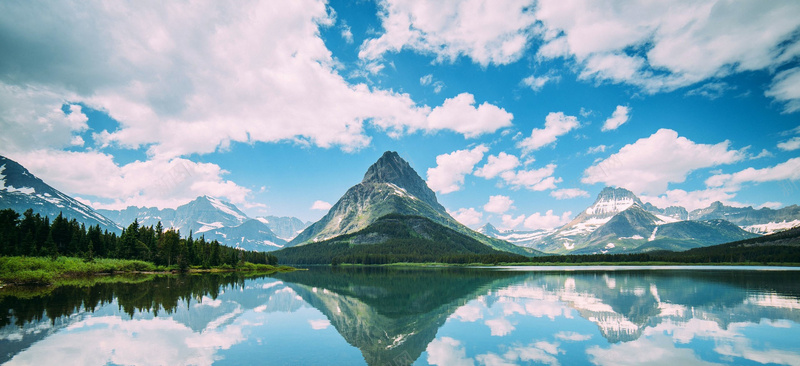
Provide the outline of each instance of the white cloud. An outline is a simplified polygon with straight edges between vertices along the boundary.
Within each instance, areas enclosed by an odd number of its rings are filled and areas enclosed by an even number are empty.
[[[371,144],[363,125],[368,122],[394,135],[421,130],[456,129],[472,137],[509,124],[512,115],[487,102],[473,108],[474,98],[467,93],[456,97],[428,118],[433,108],[419,105],[406,94],[348,82],[338,73],[339,65],[321,39],[320,26],[331,26],[335,21],[323,0],[299,0],[286,7],[269,1],[254,1],[232,6],[212,0],[188,4],[153,3],[144,8],[136,4],[119,3],[112,6],[89,2],[79,9],[69,4],[46,4],[35,1],[6,5],[0,15],[11,48],[4,50],[4,65],[15,74],[0,79],[0,103],[1,153],[68,146],[74,133],[87,129],[79,108],[65,114],[61,110],[62,104],[80,104],[105,112],[120,124],[115,130],[96,132],[101,145],[148,149],[149,156],[164,159],[196,153],[210,153],[234,143],[276,142],[285,141],[322,147],[339,147],[349,152]],[[462,125],[454,124],[453,115],[470,122]],[[367,68],[376,71],[382,66],[375,62]],[[36,54],[35,60],[25,56]]]
[[[525,215],[521,215],[514,217],[511,215],[502,215],[502,229],[507,230],[511,230],[516,228],[523,223],[525,219]]]
[[[589,197],[588,192],[577,188],[570,188],[568,189],[561,189],[555,190],[550,192],[550,195],[555,198],[560,200],[563,199],[570,199],[580,197]]]
[[[608,147],[609,146],[603,145],[602,144],[594,147],[590,147],[587,151],[587,154],[595,154],[605,152]]]
[[[669,190],[658,196],[653,196],[641,195],[640,198],[643,202],[648,202],[658,207],[663,208],[671,206],[680,206],[685,208],[689,211],[708,207],[714,202],[719,201],[727,205],[734,206],[741,206],[741,204],[732,200],[735,198],[735,194],[722,189],[716,189],[710,188],[710,189],[691,191],[687,191],[679,189]]]
[[[428,355],[427,362],[432,365],[443,366],[470,366],[474,365],[474,361],[470,358],[466,358],[466,351],[459,341],[449,337],[436,338],[428,344],[426,351]]]
[[[556,0],[542,0],[537,3],[536,16],[542,23],[541,33],[544,44],[538,51],[538,56],[546,59],[559,57],[574,58],[581,70],[581,77],[634,85],[648,92],[670,91],[702,81],[740,72],[765,69],[771,71],[800,55],[800,44],[795,36],[800,4],[794,1],[743,4],[710,0],[668,2],[642,2],[618,6],[605,2],[582,0],[567,2]],[[790,113],[799,107],[800,90],[789,80],[799,74],[795,71],[778,74],[767,95],[788,103],[785,110]]]
[[[479,145],[471,150],[458,150],[448,154],[443,154],[436,157],[437,167],[427,169],[427,184],[433,190],[443,194],[454,192],[459,190],[464,181],[465,175],[472,173],[474,166],[483,159],[484,154],[489,150],[485,145]]]
[[[791,151],[795,150],[800,149],[800,136],[796,136],[791,139],[782,142],[777,144],[777,147],[782,150],[787,151]]]
[[[547,166],[537,169],[513,171],[507,171],[500,174],[501,178],[503,178],[505,182],[513,187],[518,188],[522,187],[534,191],[542,191],[556,188],[555,184],[561,182],[562,178],[556,178],[552,176],[556,167],[558,167],[554,164],[548,164]]]
[[[507,196],[499,195],[493,195],[495,196],[490,196],[489,201],[482,207],[485,211],[494,213],[501,214],[506,212],[513,207],[514,201]]]
[[[432,84],[433,76],[432,74],[428,74],[420,78],[420,84],[424,86]]]
[[[785,102],[784,113],[791,113],[800,110],[800,66],[780,72],[776,75],[770,87],[765,93],[766,96],[771,97],[781,102]]]
[[[576,332],[568,331],[562,331],[555,334],[555,338],[567,341],[576,342],[584,341],[588,340],[592,338],[592,334],[581,334]]]
[[[714,145],[699,144],[678,135],[674,130],[661,129],[652,135],[622,147],[620,151],[586,169],[581,181],[588,184],[603,183],[609,186],[617,186],[626,188],[637,194],[659,194],[665,192],[669,183],[682,183],[690,172],[698,169],[736,162],[744,159],[746,154],[737,150],[729,150],[729,142],[725,141]]]
[[[677,348],[671,338],[663,334],[654,336],[643,337],[631,342],[625,342],[612,345],[605,349],[598,346],[594,346],[586,350],[591,362],[597,365],[655,365],[718,365],[720,364],[703,361],[691,348]]]
[[[350,27],[345,24],[344,23],[341,27],[341,35],[344,40],[348,43],[353,43],[354,41],[352,32]]]
[[[235,204],[248,204],[248,196],[252,191],[222,177],[229,173],[213,163],[198,163],[182,158],[163,160],[136,161],[122,166],[115,163],[111,155],[98,152],[74,152],[42,150],[21,154],[14,154],[10,157],[24,166],[37,176],[65,193],[76,196],[94,196],[111,202],[103,202],[91,203],[96,208],[121,209],[128,206],[167,207],[176,207],[203,195],[226,199]]]
[[[540,149],[542,147],[555,143],[558,137],[563,135],[576,128],[581,127],[576,117],[566,115],[562,112],[551,112],[546,116],[544,129],[533,129],[530,136],[517,143],[518,147],[522,148],[524,153]]]
[[[330,320],[326,319],[318,319],[314,320],[310,319],[308,321],[312,329],[317,330],[323,330],[328,328],[331,324]]]
[[[460,208],[454,212],[448,211],[449,214],[455,219],[462,224],[468,226],[478,225],[481,221],[483,214],[479,212],[473,208]]]
[[[568,211],[564,212],[561,216],[555,215],[552,210],[548,210],[544,215],[538,212],[531,215],[524,221],[524,226],[529,229],[550,229],[562,226],[569,222],[572,212]]]
[[[736,87],[728,84],[724,82],[709,82],[697,88],[690,90],[685,94],[688,96],[701,96],[706,98],[710,100],[714,100],[724,95],[727,91],[736,89]]]
[[[513,118],[512,114],[507,112],[503,109],[485,102],[476,108],[474,96],[469,93],[461,93],[455,97],[446,99],[442,106],[435,107],[428,117],[426,129],[430,131],[435,130],[448,129],[462,134],[468,138],[476,137],[486,133],[493,132],[500,128],[510,126]]]
[[[509,334],[514,330],[515,330],[515,326],[511,322],[505,318],[499,318],[495,319],[486,320],[484,323],[490,328],[492,336],[505,336]]]
[[[491,179],[504,172],[512,170],[520,165],[520,161],[516,156],[508,154],[504,152],[500,152],[497,156],[491,154],[488,158],[488,162],[482,167],[475,171],[475,176],[483,177],[487,179]]]
[[[601,131],[608,131],[617,129],[620,126],[628,121],[630,109],[625,106],[617,106],[611,117],[610,117],[605,121]]]
[[[530,88],[536,92],[540,91],[546,83],[551,82],[558,82],[561,78],[557,76],[544,75],[540,76],[530,75],[522,80],[521,84]]]
[[[757,169],[751,167],[732,174],[719,174],[712,176],[705,181],[706,185],[710,187],[723,187],[729,189],[738,190],[741,185],[745,183],[760,183],[764,182],[785,180],[794,181],[800,180],[800,158],[793,158],[772,167]]]
[[[450,1],[446,2],[432,0],[411,2],[398,0],[384,0],[379,3],[380,9],[379,15],[384,31],[380,37],[366,40],[361,46],[359,57],[363,59],[380,59],[385,52],[398,52],[403,49],[411,49],[424,54],[433,54],[439,62],[454,61],[461,56],[470,57],[472,61],[484,66],[491,64],[501,65],[510,63],[519,59],[527,47],[530,35],[527,30],[536,22],[530,11],[531,5],[529,0],[496,1],[484,0]]]
[[[319,210],[326,211],[331,209],[332,208],[332,204],[328,202],[320,200],[316,200],[311,206],[310,209],[313,210]]]

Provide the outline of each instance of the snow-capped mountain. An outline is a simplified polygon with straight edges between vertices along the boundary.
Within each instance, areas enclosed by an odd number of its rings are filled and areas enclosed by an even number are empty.
[[[532,248],[545,237],[551,234],[555,231],[554,229],[548,230],[519,231],[513,230],[500,230],[488,223],[476,230],[478,232],[487,236],[507,241],[513,244],[520,246]]]
[[[12,209],[21,214],[30,208],[36,213],[53,218],[62,213],[67,219],[74,219],[88,226],[99,225],[101,229],[113,232],[121,232],[121,228],[113,221],[94,210],[90,207],[55,189],[36,177],[21,165],[10,159],[0,156],[0,209]]]
[[[488,235],[549,253],[574,254],[628,252],[638,252],[663,249],[672,250],[684,250],[696,247],[712,245],[749,238],[757,235],[719,217],[738,217],[722,209],[697,211],[693,216],[682,207],[675,206],[662,209],[648,203],[644,204],[636,195],[626,189],[606,187],[602,190],[593,204],[567,224],[549,233],[508,231],[502,232],[489,225],[481,229]],[[771,219],[778,217],[791,217],[791,211],[795,205],[783,209],[784,216],[763,214],[764,218]],[[750,223],[755,222],[742,219],[739,222]],[[696,216],[697,220],[686,220]]]
[[[264,217],[256,217],[256,219],[267,225],[273,233],[275,233],[278,237],[287,241],[290,241],[306,228],[312,224],[312,222],[305,222],[295,217],[262,216]]]
[[[279,249],[285,246],[287,240],[274,233],[270,228],[269,219],[263,218],[250,218],[233,204],[213,197],[201,196],[190,202],[175,209],[168,208],[164,209],[139,207],[131,207],[121,210],[98,210],[122,225],[127,225],[135,220],[145,226],[154,226],[160,221],[165,228],[174,228],[180,230],[182,236],[186,236],[191,233],[195,238],[202,236],[207,240],[217,240],[224,245],[250,250],[263,251],[270,251]],[[298,218],[280,218],[276,222],[295,220],[302,223]]]
[[[488,237],[470,229],[453,219],[438,201],[435,194],[413,168],[395,152],[387,151],[367,170],[362,181],[352,187],[338,200],[324,217],[307,228],[288,244],[291,246],[320,241],[362,230],[382,217],[389,214],[395,214],[424,217],[436,223],[477,240],[483,244],[498,250],[530,255],[534,252],[507,242]]]
[[[702,220],[721,219],[729,221],[739,226],[748,231],[759,234],[770,234],[795,227],[800,226],[800,206],[796,205],[789,206],[779,209],[773,209],[767,208],[755,209],[752,207],[738,207],[726,206],[719,202],[714,202],[709,207],[692,211],[689,215],[689,219],[696,220]]]

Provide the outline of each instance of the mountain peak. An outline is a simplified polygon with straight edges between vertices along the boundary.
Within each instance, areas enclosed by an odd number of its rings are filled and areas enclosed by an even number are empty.
[[[433,191],[428,187],[426,182],[421,178],[408,162],[401,158],[397,152],[391,151],[386,151],[375,163],[370,166],[364,176],[361,184],[380,183],[391,183],[403,189],[408,193],[431,205],[440,212],[445,212],[444,208],[439,204]]]
[[[607,215],[621,212],[629,208],[634,205],[643,206],[643,204],[639,198],[632,192],[624,188],[605,187],[599,194],[593,205],[586,210],[586,213],[590,215]]]

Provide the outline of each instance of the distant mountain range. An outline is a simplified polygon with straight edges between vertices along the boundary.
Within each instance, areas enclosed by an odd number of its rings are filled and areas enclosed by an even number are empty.
[[[661,209],[649,203],[644,203],[634,194],[626,189],[607,187],[601,191],[593,204],[564,226],[550,230],[524,231],[500,231],[488,223],[478,231],[493,237],[549,253],[574,254],[633,252],[644,252],[656,250],[666,250],[679,251],[751,238],[800,225],[800,207],[794,205],[776,210],[767,208],[757,209],[750,207],[732,207],[716,202],[706,208],[689,212],[683,207],[674,206]]]
[[[68,219],[74,219],[89,226],[99,225],[102,230],[107,230],[111,232],[121,232],[121,226],[114,221],[98,213],[90,207],[55,189],[36,177],[21,165],[10,159],[0,156],[0,209],[13,209],[21,214],[31,208],[34,214],[39,214],[53,219],[61,213]]]
[[[12,160],[0,156],[0,209],[10,208],[20,213],[28,209],[52,218],[60,214],[88,225],[98,225],[104,230],[119,232],[135,220],[146,226],[155,225],[160,221],[164,227],[180,229],[182,235],[204,236],[208,240],[218,240],[222,244],[247,250],[270,251],[293,246],[325,241],[366,230],[376,232],[372,224],[389,214],[425,219],[495,250],[523,255],[612,253],[663,250],[678,251],[747,239],[800,226],[800,206],[793,205],[778,209],[726,206],[718,201],[705,208],[689,212],[682,207],[659,208],[649,203],[643,203],[634,193],[622,188],[606,188],[601,191],[594,203],[564,226],[549,230],[517,231],[501,231],[488,223],[476,232],[454,220],[438,201],[435,194],[409,164],[394,152],[386,152],[367,170],[362,181],[349,189],[321,220],[313,224],[296,218],[271,216],[251,218],[232,204],[212,197],[202,196],[174,209],[131,207],[121,210],[96,210],[54,189]],[[447,232],[441,228],[424,234]]]
[[[122,210],[95,210],[48,185],[13,160],[0,156],[0,209],[9,208],[21,213],[31,208],[36,213],[53,218],[61,213],[68,219],[74,219],[89,226],[99,225],[101,229],[119,233],[136,219],[140,225],[154,226],[160,221],[164,228],[174,228],[180,230],[183,236],[187,236],[191,233],[196,238],[202,235],[208,240],[217,240],[224,245],[250,250],[263,251],[271,251],[281,248],[310,224],[293,217],[279,217],[273,216],[250,218],[233,204],[211,197],[203,196],[175,209],[165,209],[138,207],[132,206]]]
[[[148,226],[155,225],[160,221],[165,228],[173,227],[180,230],[183,236],[191,234],[196,238],[202,235],[207,240],[216,240],[225,245],[247,250],[264,251],[273,251],[281,248],[309,224],[293,217],[278,217],[274,216],[251,218],[231,203],[207,196],[201,196],[190,202],[173,209],[169,208],[165,209],[138,207],[132,206],[122,210],[96,210],[101,214],[123,225],[137,220],[141,225]]]
[[[292,246],[328,240],[339,236],[354,233],[364,229],[385,215],[392,214],[423,217],[437,224],[473,239],[493,249],[523,255],[536,255],[540,252],[511,244],[506,241],[488,237],[472,230],[452,218],[437,200],[435,194],[413,168],[395,152],[387,151],[367,170],[362,181],[349,189],[337,202],[322,219],[307,228],[288,244]]]

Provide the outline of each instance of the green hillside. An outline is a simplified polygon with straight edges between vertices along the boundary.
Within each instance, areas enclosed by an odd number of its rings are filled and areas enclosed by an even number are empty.
[[[381,264],[401,262],[434,262],[457,263],[480,262],[488,263],[520,261],[525,261],[526,257],[496,250],[468,236],[432,221],[426,217],[391,214],[382,217],[358,232],[339,236],[331,239],[283,249],[273,253],[281,263],[308,264],[335,264],[344,263],[367,264]]]

